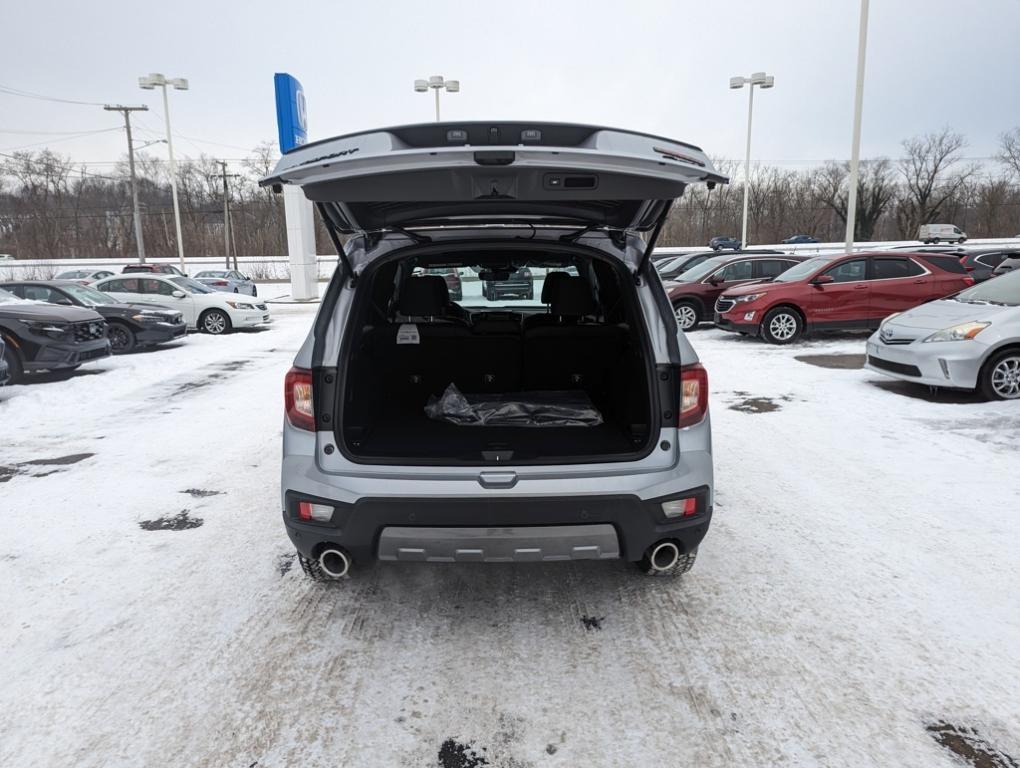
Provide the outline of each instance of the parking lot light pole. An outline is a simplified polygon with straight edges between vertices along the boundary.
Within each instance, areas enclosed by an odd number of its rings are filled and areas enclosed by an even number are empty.
[[[736,76],[730,78],[729,85],[730,89],[739,89],[749,85],[748,117],[747,126],[744,178],[742,228],[741,247],[746,248],[748,244],[747,229],[748,217],[749,174],[751,151],[751,136],[753,105],[753,95],[755,86],[765,89],[772,88],[774,84],[774,77],[763,72],[755,72],[750,77]]]
[[[867,35],[869,0],[861,0],[855,98],[850,169],[846,223],[845,247],[847,253],[852,252],[855,238],[855,226],[857,199],[857,190],[859,174],[860,144]]]
[[[139,263],[145,263],[145,258],[142,223],[141,222],[135,169],[134,150],[130,119],[130,112],[135,111],[148,111],[148,106],[103,105],[106,111],[117,111],[122,113],[124,118],[129,152],[129,166],[130,184],[133,206],[133,217],[138,260]]]
[[[435,118],[438,123],[440,120],[440,90],[444,89],[451,93],[459,92],[459,80],[445,80],[443,76],[432,76],[428,80],[420,79],[415,80],[413,89],[417,92],[426,92],[430,89],[435,90]]]
[[[162,88],[168,150],[173,208],[174,210],[177,247],[181,271],[186,272],[185,265],[180,212],[177,188],[177,173],[172,141],[172,136],[167,88],[168,84],[177,90],[187,90],[189,86],[187,78],[176,78],[170,79],[159,73],[152,73],[148,76],[139,78],[139,85],[142,89],[153,90],[158,87]]]

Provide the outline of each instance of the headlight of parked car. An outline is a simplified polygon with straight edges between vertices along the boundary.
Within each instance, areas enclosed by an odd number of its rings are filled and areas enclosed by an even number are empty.
[[[766,295],[767,292],[760,292],[762,293],[757,293],[740,296],[735,298],[736,303],[745,303],[754,301]]]
[[[235,309],[244,310],[252,310],[256,307],[252,304],[243,302],[227,301],[226,303]]]
[[[981,331],[988,327],[991,323],[987,322],[969,322],[938,331],[925,338],[923,342],[938,342],[968,340],[975,338]]]
[[[64,336],[68,330],[70,324],[61,322],[31,321],[21,321],[30,331],[36,334],[45,335],[54,338],[58,338]]]
[[[140,323],[157,323],[165,321],[163,317],[156,313],[147,311],[143,311],[132,316],[132,319]]]

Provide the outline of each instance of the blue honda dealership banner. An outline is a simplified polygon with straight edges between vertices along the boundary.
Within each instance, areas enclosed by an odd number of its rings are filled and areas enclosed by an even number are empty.
[[[302,86],[297,79],[287,73],[275,73],[274,79],[280,150],[285,153],[307,142],[307,119],[305,98]]]

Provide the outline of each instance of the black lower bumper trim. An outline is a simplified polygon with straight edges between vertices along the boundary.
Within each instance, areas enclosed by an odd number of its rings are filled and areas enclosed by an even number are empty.
[[[350,504],[288,491],[283,515],[288,534],[297,549],[306,556],[314,557],[326,543],[344,547],[356,561],[374,559],[377,555],[379,537],[385,527],[513,527],[612,524],[617,532],[622,559],[638,561],[651,545],[663,539],[678,540],[685,552],[695,550],[707,532],[713,511],[708,504],[708,489],[704,486],[648,501],[631,495],[612,495],[575,497],[475,498],[429,498],[411,499],[365,498]],[[318,523],[298,519],[298,507],[300,500],[333,506],[334,513],[331,521]],[[662,501],[691,497],[697,498],[695,516],[666,518],[662,510]]]
[[[890,361],[869,355],[867,359],[869,364],[874,367],[883,370],[907,376],[922,378],[922,372],[917,366]]]

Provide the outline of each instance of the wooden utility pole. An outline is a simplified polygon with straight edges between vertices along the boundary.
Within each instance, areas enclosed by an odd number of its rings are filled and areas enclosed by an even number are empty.
[[[231,253],[231,221],[229,203],[230,196],[229,192],[228,181],[228,177],[238,177],[238,174],[227,174],[227,161],[220,161],[222,173],[224,212],[223,210],[224,232],[225,254],[225,266],[228,271],[231,267],[230,261]],[[238,269],[235,246],[234,265],[234,270]]]
[[[149,111],[147,106],[104,105],[104,109],[108,111],[117,111],[122,113],[125,121],[129,155],[130,185],[133,203],[133,215],[138,259],[139,263],[145,263],[145,258],[142,225],[140,215],[139,203],[136,180],[133,143],[130,120],[130,112],[135,111]]]

